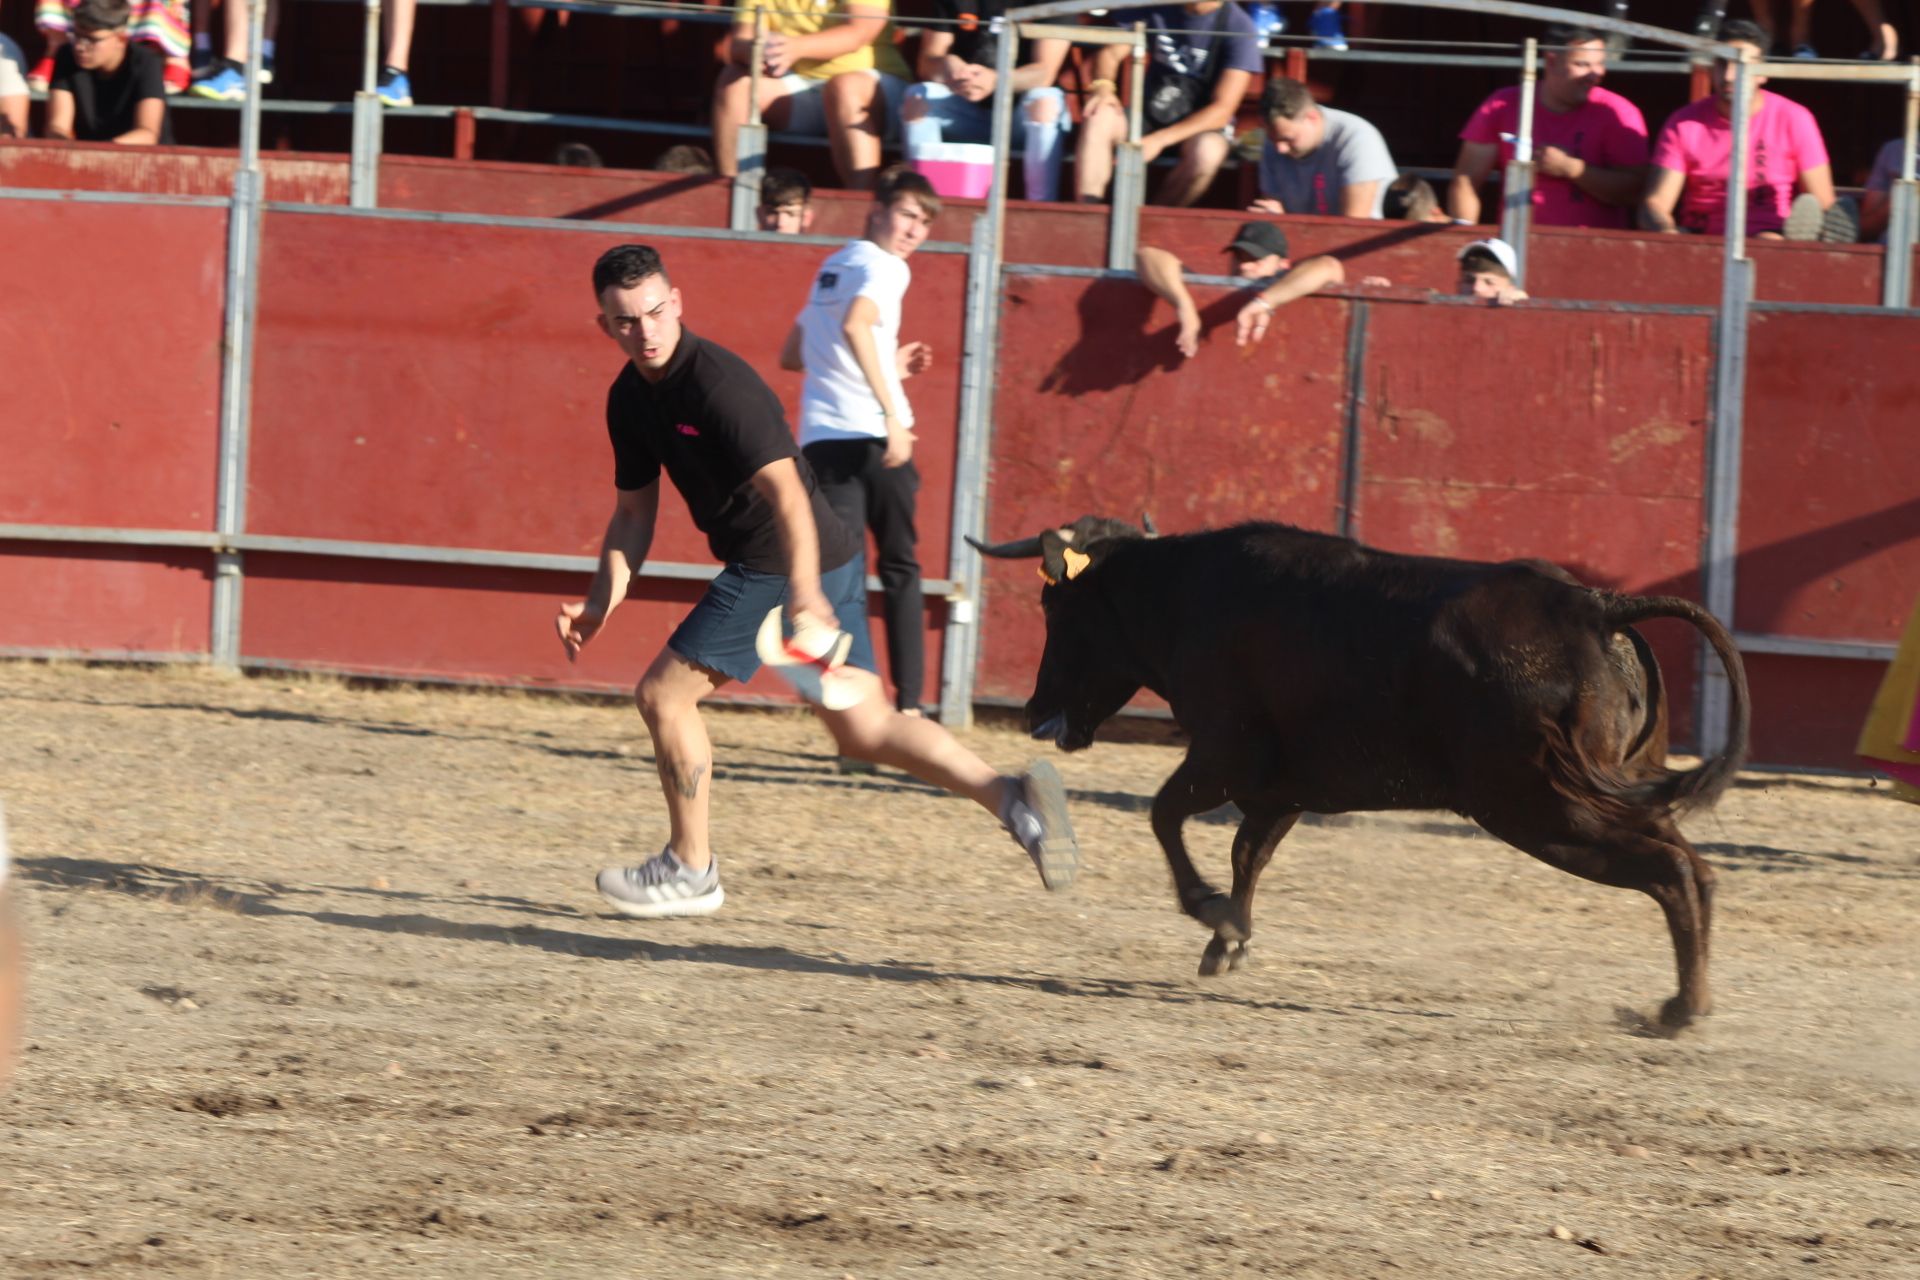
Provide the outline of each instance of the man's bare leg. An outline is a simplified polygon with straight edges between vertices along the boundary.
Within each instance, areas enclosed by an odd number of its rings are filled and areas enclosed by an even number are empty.
[[[692,871],[703,871],[713,859],[709,839],[709,806],[713,750],[697,704],[728,682],[728,678],[688,661],[670,649],[662,649],[636,688],[636,703],[650,733],[670,823],[670,845],[676,857]]]
[[[1230,148],[1227,138],[1218,131],[1193,136],[1182,145],[1180,161],[1161,186],[1156,204],[1174,207],[1189,207],[1204,195],[1227,158]]]
[[[1015,780],[998,773],[961,744],[941,725],[927,718],[898,712],[888,703],[877,675],[859,670],[842,678],[857,677],[870,686],[867,696],[845,712],[814,708],[833,734],[842,755],[899,769],[923,781],[976,802],[999,820]]]

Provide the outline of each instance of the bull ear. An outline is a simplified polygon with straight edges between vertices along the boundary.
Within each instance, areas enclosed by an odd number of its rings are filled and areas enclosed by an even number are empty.
[[[1159,532],[1150,515],[1143,511],[1142,518],[1143,529],[1146,537],[1155,538],[1159,536]]]
[[[1039,536],[1041,563],[1040,575],[1050,584],[1055,584],[1069,577],[1067,562],[1067,544],[1071,541],[1073,531],[1068,529],[1048,529]]]
[[[1070,548],[1063,550],[1063,558],[1065,570],[1065,579],[1070,580],[1075,578],[1091,564],[1091,556]]]

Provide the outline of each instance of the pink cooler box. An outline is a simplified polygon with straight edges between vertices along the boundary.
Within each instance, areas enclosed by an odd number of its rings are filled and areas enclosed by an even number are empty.
[[[926,148],[911,162],[914,170],[926,177],[937,193],[943,197],[984,198],[990,189],[994,169],[994,149],[988,144],[945,143]]]

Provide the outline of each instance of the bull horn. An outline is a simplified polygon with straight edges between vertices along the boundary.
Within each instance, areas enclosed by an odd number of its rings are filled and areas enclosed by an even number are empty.
[[[966,535],[964,540],[981,555],[998,558],[1036,558],[1042,555],[1041,540],[1039,536],[992,545],[986,544],[970,535]]]
[[[1159,532],[1150,515],[1143,511],[1142,518],[1142,523],[1145,535],[1149,538],[1159,537]]]

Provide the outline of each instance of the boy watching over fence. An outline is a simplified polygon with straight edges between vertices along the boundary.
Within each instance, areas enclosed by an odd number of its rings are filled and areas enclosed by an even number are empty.
[[[48,137],[138,145],[171,143],[161,55],[147,44],[130,44],[129,25],[132,10],[126,0],[83,0],[73,11],[74,37],[57,52],[47,111]]]
[[[758,229],[763,232],[786,234],[806,234],[810,229],[815,215],[811,202],[812,184],[805,174],[795,169],[777,167],[766,170],[762,179],[757,213]]]

